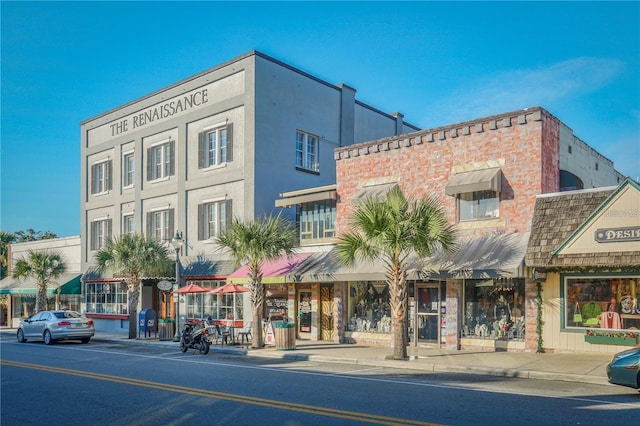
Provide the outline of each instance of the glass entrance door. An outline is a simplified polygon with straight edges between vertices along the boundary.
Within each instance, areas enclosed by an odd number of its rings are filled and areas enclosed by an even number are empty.
[[[415,341],[419,344],[437,344],[441,341],[440,337],[441,323],[441,296],[439,284],[417,284],[415,294],[416,311],[415,334]]]

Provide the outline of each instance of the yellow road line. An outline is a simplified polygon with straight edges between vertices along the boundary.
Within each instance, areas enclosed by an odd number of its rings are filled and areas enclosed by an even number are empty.
[[[13,367],[26,368],[62,374],[72,375],[89,379],[100,380],[186,394],[266,407],[312,414],[384,425],[407,425],[436,426],[437,424],[413,420],[343,410],[267,399],[187,387],[169,384],[136,379],[90,372],[6,360],[0,360],[0,364]]]

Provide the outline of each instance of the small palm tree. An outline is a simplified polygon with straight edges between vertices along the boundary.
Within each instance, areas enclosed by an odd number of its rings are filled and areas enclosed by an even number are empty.
[[[158,241],[140,234],[126,234],[110,238],[101,249],[94,254],[96,271],[101,273],[108,270],[116,277],[123,277],[127,287],[127,292],[129,319],[129,339],[136,338],[136,331],[138,304],[141,287],[141,278],[145,276],[165,276],[171,274],[173,262],[169,259],[167,247]]]
[[[369,261],[380,260],[385,266],[390,299],[392,322],[392,339],[393,357],[398,360],[407,358],[406,316],[408,296],[406,278],[408,256],[413,253],[417,254],[421,260],[432,256],[437,248],[441,247],[446,253],[453,253],[456,248],[456,232],[447,222],[445,213],[436,199],[430,198],[423,200],[408,200],[399,188],[393,188],[383,201],[368,197],[356,210],[351,218],[351,230],[340,235],[336,249],[338,260],[345,265],[353,264],[357,259]]]
[[[61,252],[48,250],[44,250],[32,250],[28,251],[26,256],[17,261],[13,270],[13,278],[24,279],[28,277],[32,277],[37,281],[38,291],[36,302],[36,312],[47,309],[47,299],[46,294],[48,284],[61,276],[67,270]]]
[[[264,262],[274,260],[284,255],[291,255],[295,246],[297,233],[291,223],[279,215],[275,216],[267,216],[261,220],[242,222],[239,218],[235,218],[230,226],[215,239],[221,249],[228,251],[238,265],[247,265],[253,323],[252,348],[263,348],[263,339],[261,319],[264,307],[264,286],[262,282],[262,276],[261,267]]]

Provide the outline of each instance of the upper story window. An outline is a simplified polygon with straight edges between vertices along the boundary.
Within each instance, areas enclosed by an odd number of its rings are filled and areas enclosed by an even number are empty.
[[[335,237],[336,209],[336,200],[325,200],[309,203],[305,203],[298,206],[298,219],[300,235],[300,244],[312,242]]]
[[[198,205],[198,240],[205,240],[216,237],[228,227],[232,218],[232,200],[224,200],[220,201],[208,202]]]
[[[173,235],[174,219],[174,209],[168,209],[162,210],[147,212],[147,236],[159,241],[170,241]]]
[[[127,153],[123,155],[123,187],[127,188],[128,187],[133,187],[135,180],[135,162],[134,155],[131,151],[131,153]]]
[[[96,194],[105,193],[112,189],[111,185],[112,165],[112,160],[107,160],[94,164],[91,168],[91,194]]]
[[[170,141],[151,147],[147,150],[147,180],[150,181],[160,179],[167,178],[175,173],[175,141]]]
[[[106,244],[109,238],[111,238],[112,226],[112,219],[97,219],[99,220],[92,221],[90,225],[91,226],[91,230],[90,250],[94,251],[102,249]]]
[[[481,191],[458,194],[459,218],[460,221],[478,220],[497,218],[499,217],[499,193],[489,190]]]
[[[232,145],[231,141],[232,131],[232,124],[225,124],[227,125],[206,130],[199,135],[199,168],[208,168],[224,164],[232,160]]]
[[[127,234],[132,235],[135,233],[135,226],[134,215],[132,214],[128,214],[123,216],[122,227],[122,233],[123,235]]]
[[[296,131],[296,167],[306,170],[317,172],[319,171],[319,165],[318,161],[319,153],[319,140],[317,136],[301,131]]]

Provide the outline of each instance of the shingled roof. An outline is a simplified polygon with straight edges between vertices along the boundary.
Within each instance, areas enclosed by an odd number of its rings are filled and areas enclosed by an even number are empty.
[[[597,188],[593,189],[555,194],[547,194],[538,196],[535,203],[531,234],[525,258],[526,265],[530,267],[584,267],[606,265],[612,267],[635,265],[640,264],[640,251],[630,252],[590,253],[553,256],[554,251],[560,247],[585,220],[614,192],[617,188]]]

